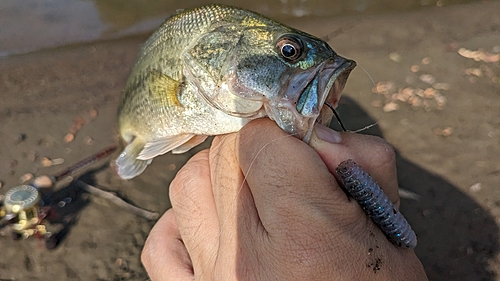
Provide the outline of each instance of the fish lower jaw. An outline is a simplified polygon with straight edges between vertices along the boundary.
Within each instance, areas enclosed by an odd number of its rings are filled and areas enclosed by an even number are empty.
[[[287,133],[300,139],[308,143],[315,122],[320,113],[309,116],[305,116],[299,113],[296,108],[296,103],[292,101],[286,101],[273,104],[274,103],[265,104],[265,107],[268,117],[276,122],[279,127]]]

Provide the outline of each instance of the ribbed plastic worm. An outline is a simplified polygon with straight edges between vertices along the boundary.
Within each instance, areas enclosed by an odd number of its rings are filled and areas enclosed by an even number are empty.
[[[409,248],[414,248],[417,244],[417,239],[415,233],[405,218],[392,203],[373,178],[351,159],[339,163],[336,172],[346,192],[357,201],[372,220],[383,232],[389,239],[399,246]]]

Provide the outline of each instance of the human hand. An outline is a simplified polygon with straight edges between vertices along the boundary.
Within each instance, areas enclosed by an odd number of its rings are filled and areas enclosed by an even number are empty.
[[[143,251],[142,260],[152,280],[388,280],[427,280],[422,265],[412,250],[398,247],[389,242],[354,200],[350,200],[338,185],[332,173],[341,161],[351,158],[363,167],[379,183],[394,204],[399,205],[394,151],[386,142],[376,137],[346,133],[336,134],[325,127],[317,127],[309,145],[285,133],[270,120],[262,119],[250,122],[238,133],[215,137],[210,149],[198,153],[180,170],[170,187],[172,209],[168,210],[152,229]]]

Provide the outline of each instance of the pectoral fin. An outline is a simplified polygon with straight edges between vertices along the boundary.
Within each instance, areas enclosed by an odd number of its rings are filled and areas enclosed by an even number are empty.
[[[117,173],[122,179],[131,179],[142,173],[151,162],[151,159],[143,160],[137,159],[137,157],[144,147],[144,141],[136,137],[131,143],[129,143],[115,161]]]
[[[181,84],[181,83],[173,79],[169,76],[161,73],[157,71],[149,72],[146,78],[146,83],[153,96],[161,100],[161,104],[166,104],[172,106],[181,106],[178,96]]]
[[[149,142],[145,144],[144,149],[140,153],[136,159],[143,160],[147,160],[166,153],[182,145],[190,140],[194,135],[192,134],[182,134],[184,135],[169,136],[154,140]]]
[[[190,140],[178,147],[172,150],[172,153],[175,154],[181,154],[188,151],[194,147],[204,142],[208,136],[198,135],[195,136],[190,139]]]

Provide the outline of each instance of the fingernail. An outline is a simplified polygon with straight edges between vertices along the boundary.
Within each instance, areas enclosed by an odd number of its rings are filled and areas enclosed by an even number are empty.
[[[340,143],[342,139],[340,133],[320,124],[319,124],[315,126],[314,131],[317,137],[322,140],[331,143]]]

